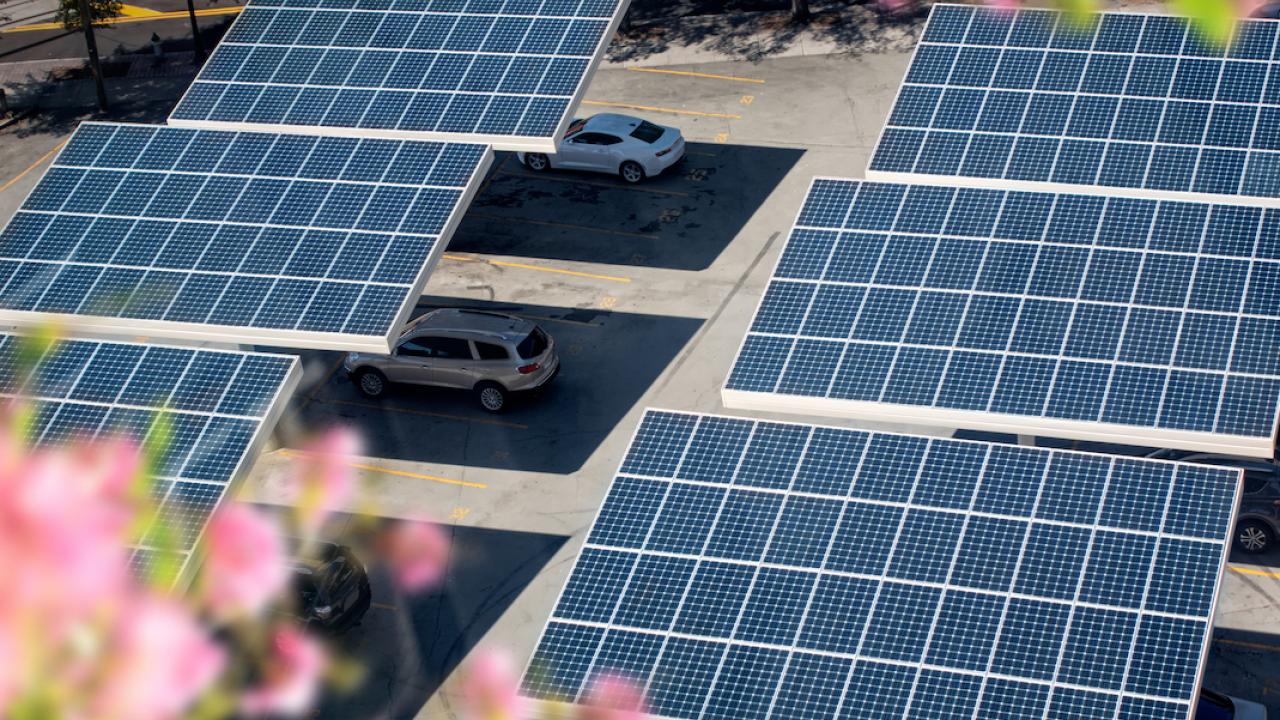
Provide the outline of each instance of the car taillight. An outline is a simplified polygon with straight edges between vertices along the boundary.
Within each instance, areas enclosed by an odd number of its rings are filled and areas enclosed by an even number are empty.
[[[656,155],[657,157],[661,157],[671,152],[674,148],[674,146],[665,149],[657,152]]]
[[[523,375],[526,374],[530,374],[538,370],[540,366],[537,362],[518,367],[518,372]]]

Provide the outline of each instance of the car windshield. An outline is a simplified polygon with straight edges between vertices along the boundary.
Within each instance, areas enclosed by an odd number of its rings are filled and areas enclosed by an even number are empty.
[[[546,334],[539,328],[535,327],[528,336],[517,345],[517,350],[521,358],[526,359],[531,359],[539,356],[548,348],[548,342]]]
[[[641,121],[640,125],[630,133],[631,137],[635,138],[647,143],[651,144],[657,141],[664,132],[663,128],[647,121]]]

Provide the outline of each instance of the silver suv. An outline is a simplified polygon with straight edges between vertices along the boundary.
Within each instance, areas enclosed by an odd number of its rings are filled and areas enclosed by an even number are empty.
[[[385,393],[390,382],[472,390],[485,411],[501,412],[506,406],[511,393],[535,390],[549,383],[560,369],[552,338],[534,323],[514,316],[491,312],[457,309],[438,309],[430,312],[411,322],[391,355],[349,353],[343,365],[350,378],[367,397],[379,397]]]

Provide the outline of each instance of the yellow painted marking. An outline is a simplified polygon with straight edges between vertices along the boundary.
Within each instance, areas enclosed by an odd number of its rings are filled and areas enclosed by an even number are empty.
[[[605,296],[601,298],[600,307],[607,309],[613,309],[617,304],[617,298],[613,296]]]
[[[112,25],[173,19],[188,18],[188,11],[172,11],[170,12],[156,12],[152,15],[132,16],[123,15],[99,20],[97,25]],[[65,30],[64,26],[57,22],[44,22],[31,24],[10,28],[4,32],[11,32]],[[221,8],[210,8],[197,10],[195,14],[199,17],[237,14],[243,11],[243,7],[236,6]]]
[[[462,507],[454,507],[449,516],[449,521],[459,521],[467,517],[471,512],[470,508]]]
[[[1220,638],[1215,638],[1214,643],[1230,646],[1263,651],[1276,652],[1280,652],[1280,645],[1276,645],[1235,640]]]
[[[432,481],[444,484],[455,485],[480,489],[488,489],[486,484],[478,483],[407,471],[397,470],[364,463],[352,462],[343,463],[353,469],[361,470],[402,477]],[[303,457],[305,453],[286,449],[281,451],[282,455],[291,458]]]
[[[1258,576],[1276,578],[1280,578],[1280,573],[1239,567],[1232,565],[1228,565],[1230,570],[1237,573]]]
[[[627,70],[637,72],[675,75],[680,76],[701,78],[758,84],[766,84],[765,80],[707,73],[674,70],[654,68],[628,67]]]
[[[358,407],[369,409],[430,417],[503,427],[525,430],[529,427],[524,424],[516,423],[486,418],[475,418],[449,414],[379,405],[368,403],[330,399],[317,400],[322,403]]]
[[[582,104],[589,105],[620,108],[653,112],[702,117],[733,119],[741,119],[741,115],[720,113],[711,113],[679,109],[614,102],[585,100]]]
[[[596,323],[546,316],[523,314],[519,316],[527,319],[545,322],[550,322],[589,327],[600,327],[600,324]]]
[[[719,133],[715,136],[715,142],[722,144],[727,143],[729,138],[729,133],[723,132]]]
[[[370,607],[377,609],[395,611],[399,609],[394,605],[387,604],[383,603],[371,602]]]
[[[534,220],[525,218],[507,217],[493,214],[478,212],[469,212],[468,216],[507,222],[518,222],[570,230],[583,231],[644,239],[657,239],[653,234],[631,232],[549,221]]]
[[[633,186],[615,184],[578,178],[545,174],[499,170],[495,174],[509,176],[593,186],[619,190],[683,197],[690,197],[689,193],[654,188],[643,185]]]
[[[743,95],[740,99],[740,104],[745,105],[751,105],[754,100],[754,96],[750,95]]]
[[[17,175],[0,186],[0,192],[7,190],[37,168],[54,155],[64,146],[69,139],[64,140]]]
[[[709,157],[714,158],[719,156],[719,153],[714,153],[690,150],[686,150],[686,155],[694,156]],[[727,140],[727,134],[726,137]]]
[[[500,267],[507,267],[545,272],[625,283],[631,283],[631,278],[595,274],[570,270],[494,260],[450,254],[445,254],[441,257],[447,260],[466,262],[479,262]]]
[[[120,5],[120,15],[127,17],[152,17],[162,15],[162,12],[143,7],[125,4]]]

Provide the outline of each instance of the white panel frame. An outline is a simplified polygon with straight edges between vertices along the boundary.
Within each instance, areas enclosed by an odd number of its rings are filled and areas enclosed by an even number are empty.
[[[498,150],[533,153],[555,154],[558,149],[557,145],[581,104],[589,84],[629,8],[630,0],[620,0],[619,5],[597,45],[560,121],[551,136],[525,136],[494,134],[445,132],[311,125],[276,124],[183,119],[169,116],[166,121],[169,126],[196,129],[235,131],[272,132],[321,136],[488,144]],[[195,85],[194,80],[176,104],[175,109],[183,103]],[[245,8],[254,7],[250,2]]]

